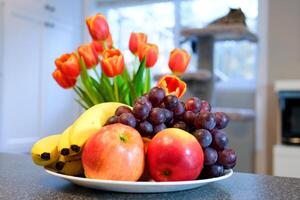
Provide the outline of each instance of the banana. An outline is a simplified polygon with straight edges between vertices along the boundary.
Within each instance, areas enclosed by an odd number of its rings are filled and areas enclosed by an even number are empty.
[[[69,134],[72,126],[69,126],[62,134],[60,140],[58,144],[58,151],[61,155],[66,156],[70,155],[71,153],[69,137]]]
[[[57,135],[51,135],[41,139],[34,144],[31,150],[32,158],[33,162],[38,165],[44,166],[49,165],[57,161],[59,156],[59,154],[57,148],[58,143],[61,137],[61,135]]]
[[[76,176],[82,175],[83,173],[83,169],[81,159],[81,154],[76,154],[78,155],[68,156],[64,156],[60,155],[59,158],[59,159],[56,163],[50,164],[52,165],[45,167],[48,168],[53,169],[60,173],[67,175]]]
[[[116,109],[120,106],[124,106],[124,104],[115,102],[108,102],[104,103],[98,104],[90,108],[86,111],[76,120],[71,129],[70,134],[70,142],[72,151],[79,153],[82,149],[82,148],[89,137],[98,131],[106,122],[108,118],[114,115]]]

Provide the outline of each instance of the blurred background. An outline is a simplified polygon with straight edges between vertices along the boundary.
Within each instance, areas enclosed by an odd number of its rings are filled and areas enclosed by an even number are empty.
[[[76,96],[72,90],[63,90],[53,80],[51,74],[55,67],[54,60],[62,54],[73,51],[82,43],[91,41],[85,25],[85,17],[100,12],[107,17],[115,46],[123,51],[127,63],[135,62],[128,48],[128,41],[131,32],[145,32],[150,42],[158,45],[160,53],[158,62],[153,69],[154,78],[170,72],[167,64],[170,51],[176,47],[184,48],[193,56],[186,74],[182,78],[190,85],[187,97],[193,95],[210,101],[215,111],[223,111],[229,114],[231,122],[226,130],[230,139],[230,145],[237,151],[238,161],[235,171],[299,177],[300,158],[300,76],[300,0],[294,0],[141,0],[0,0],[0,152],[28,153],[34,141],[44,136],[60,132],[70,125],[82,111],[74,100]],[[211,26],[211,22],[226,16],[228,20],[221,20]]]

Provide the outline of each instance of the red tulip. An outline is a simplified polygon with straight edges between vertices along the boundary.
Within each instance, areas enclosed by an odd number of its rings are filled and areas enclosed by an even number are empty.
[[[130,36],[129,45],[129,49],[133,54],[138,55],[139,53],[140,48],[141,50],[141,45],[146,44],[147,40],[147,35],[143,33],[136,33],[132,32]]]
[[[91,36],[94,40],[104,40],[108,38],[110,34],[109,28],[108,24],[104,15],[98,13],[94,16],[93,16],[86,18],[86,23]]]
[[[109,35],[109,36],[106,40],[102,41],[98,40],[94,40],[92,41],[92,45],[95,50],[98,54],[102,54],[105,49],[105,47],[106,45],[106,49],[111,49],[113,45],[113,43],[111,35]],[[105,42],[105,45],[104,44]]]
[[[80,56],[81,57],[82,57],[86,65],[87,69],[90,69],[98,64],[98,56],[96,51],[91,44],[83,44],[78,48],[78,52]]]
[[[108,49],[103,52],[103,58],[101,61],[101,63],[102,69],[105,75],[109,77],[113,77],[122,74],[122,73],[124,69],[124,58],[120,50],[116,49]]]
[[[74,78],[70,78],[64,75],[59,69],[55,69],[55,70],[52,74],[52,75],[55,80],[62,88],[66,89],[74,87],[76,83],[76,79]]]
[[[158,49],[157,45],[153,44],[152,44],[146,43],[148,44],[144,44],[141,48],[141,51],[139,53],[139,57],[140,63],[145,56],[146,59],[146,66],[147,68],[151,68],[157,62],[158,56]]]
[[[183,49],[175,48],[170,54],[169,63],[169,67],[173,73],[177,74],[181,74],[185,72],[190,61],[191,56]]]
[[[181,81],[177,76],[173,75],[165,75],[159,80],[157,86],[162,88],[165,90],[166,94],[167,95],[171,94],[176,96],[179,98],[180,98],[185,94],[186,90],[186,86],[185,82]]]
[[[60,57],[55,60],[55,64],[58,70],[59,69],[64,75],[65,76],[67,76],[71,78],[76,78],[80,73],[80,65],[78,60],[75,54],[73,53],[69,54],[64,54]]]

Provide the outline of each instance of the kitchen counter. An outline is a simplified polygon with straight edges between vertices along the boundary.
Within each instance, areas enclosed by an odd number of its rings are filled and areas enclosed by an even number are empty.
[[[234,173],[230,178],[216,183],[212,183],[196,189],[179,192],[148,194],[133,194],[106,192],[89,189],[77,186],[65,180],[47,174],[43,169],[33,164],[29,155],[20,155],[0,153],[0,200],[14,199],[30,200],[35,199],[96,199],[141,199],[145,200],[150,199],[206,199],[257,199],[284,200],[300,199],[300,179],[267,176],[241,173]]]

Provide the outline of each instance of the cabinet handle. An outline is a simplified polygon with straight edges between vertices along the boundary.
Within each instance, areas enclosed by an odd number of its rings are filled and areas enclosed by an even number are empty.
[[[48,21],[44,22],[44,26],[50,28],[54,28],[55,26],[55,24],[50,22],[46,22]]]
[[[50,12],[55,12],[56,8],[55,7],[48,4],[47,4],[44,6],[45,10],[46,10]]]

